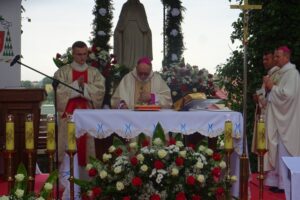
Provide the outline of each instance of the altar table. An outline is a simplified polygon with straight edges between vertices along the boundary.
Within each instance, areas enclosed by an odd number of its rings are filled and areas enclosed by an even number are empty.
[[[107,109],[103,109],[99,110],[95,109],[90,110],[84,109],[76,109],[73,114],[73,120],[76,125],[76,137],[79,137],[85,133],[88,133],[94,137],[99,138],[105,138],[115,133],[124,138],[130,139],[136,137],[142,132],[151,137],[157,123],[159,122],[166,133],[169,132],[179,132],[185,135],[192,134],[196,132],[208,137],[215,137],[222,134],[224,129],[224,124],[226,120],[231,120],[233,124],[234,150],[231,159],[231,172],[238,177],[240,168],[239,158],[242,153],[243,137],[242,131],[243,129],[243,118],[241,113],[232,111],[214,110],[179,111],[170,110],[150,111],[115,110]],[[239,197],[239,178],[232,186],[232,196]]]
[[[282,157],[282,159],[286,166],[289,172],[289,176],[288,179],[282,179],[284,180],[285,192],[286,200],[299,200],[300,198],[300,192],[298,186],[299,183],[300,185],[300,157]]]

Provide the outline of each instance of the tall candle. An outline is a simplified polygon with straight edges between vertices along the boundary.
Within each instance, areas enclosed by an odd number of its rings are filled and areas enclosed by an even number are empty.
[[[32,117],[32,114],[28,114],[26,117],[25,126],[25,148],[28,150],[33,150],[34,148],[34,129]]]
[[[77,150],[76,149],[76,145],[75,130],[75,126],[74,122],[71,121],[71,117],[70,119],[69,117],[67,125],[68,139],[68,150],[73,151]]]
[[[256,140],[257,149],[260,150],[264,150],[266,149],[266,145],[265,130],[265,124],[263,119],[261,117],[260,119],[257,123],[257,133],[256,138],[257,142]]]
[[[6,150],[13,151],[14,149],[14,124],[13,117],[12,115],[8,115],[8,117],[6,123]]]
[[[55,151],[56,146],[55,141],[55,123],[53,115],[49,115],[47,118],[47,150],[53,151],[54,149]]]
[[[232,129],[233,131],[232,126],[232,122],[228,120],[226,122],[225,120],[224,135],[225,133],[224,141],[225,139],[224,146],[225,150],[229,150],[233,149],[233,144]]]

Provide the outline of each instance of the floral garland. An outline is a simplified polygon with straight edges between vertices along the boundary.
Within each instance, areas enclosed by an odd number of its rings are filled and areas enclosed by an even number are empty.
[[[93,29],[92,33],[93,37],[91,44],[101,48],[107,51],[111,50],[111,46],[109,45],[109,41],[112,34],[112,22],[113,14],[112,9],[113,11],[112,1],[110,0],[96,0],[96,4],[94,8],[93,13],[95,16],[93,23]]]
[[[171,138],[167,141],[161,126],[158,124],[154,132],[151,145],[149,140],[143,134],[138,138],[137,142],[133,142],[126,146],[119,139],[115,138],[113,144],[103,156],[102,161],[95,159],[91,159],[90,163],[86,166],[87,171],[92,180],[88,181],[80,180],[75,179],[75,183],[81,187],[82,200],[97,199],[134,200],[198,200],[205,199],[207,200],[232,199],[227,196],[230,192],[231,183],[235,181],[237,177],[231,176],[227,183],[221,174],[226,167],[226,163],[222,159],[222,152],[216,152],[204,145],[184,147],[182,140],[182,136],[179,134]]]
[[[164,34],[165,40],[166,55],[165,55],[163,63],[164,66],[169,66],[169,68],[171,63],[177,63],[181,61],[183,52],[184,51],[183,36],[181,26],[181,22],[183,21],[183,17],[182,13],[184,10],[181,0],[162,0],[163,5],[166,7],[167,11],[166,17]]]

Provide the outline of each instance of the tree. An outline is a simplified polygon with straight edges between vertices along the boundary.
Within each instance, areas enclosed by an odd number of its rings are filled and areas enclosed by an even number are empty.
[[[299,70],[300,64],[300,2],[296,0],[288,0],[284,1],[280,0],[249,0],[249,4],[262,4],[262,10],[254,10],[249,12],[249,31],[248,54],[248,80],[247,99],[248,105],[247,116],[248,114],[247,123],[248,143],[250,146],[252,136],[254,117],[254,103],[251,95],[255,93],[256,89],[261,87],[262,80],[262,76],[266,73],[262,66],[262,56],[264,51],[269,50],[273,50],[277,47],[283,45],[288,45],[291,50],[292,48],[292,62],[296,64]],[[220,83],[226,88],[229,93],[229,101],[235,110],[242,111],[242,105],[243,65],[243,50],[241,45],[239,48],[232,53],[231,57],[227,59],[226,63],[217,67],[217,74],[220,79]],[[243,33],[243,15],[241,13],[237,21],[232,24],[234,30],[231,36],[232,42],[238,41],[242,41]],[[242,0],[237,0],[240,4]]]

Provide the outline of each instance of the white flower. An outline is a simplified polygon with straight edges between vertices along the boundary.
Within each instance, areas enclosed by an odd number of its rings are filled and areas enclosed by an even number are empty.
[[[104,8],[100,8],[98,11],[101,16],[105,16],[107,12],[108,11]]]
[[[162,159],[163,158],[167,155],[167,152],[163,149],[162,149],[158,151],[158,157]]]
[[[42,197],[40,197],[35,200],[46,200]],[[1,197],[0,199],[1,200]]]
[[[113,153],[116,149],[116,147],[112,145],[113,146],[110,146],[108,150],[110,152],[108,153]]]
[[[48,182],[46,184],[45,182],[44,189],[47,191],[49,191],[53,189],[53,184],[52,184]]]
[[[133,148],[137,148],[137,143],[135,142],[133,142],[129,144],[130,148],[135,149]]]
[[[172,55],[171,53],[171,60],[173,61],[177,61],[178,60],[178,56],[177,55],[173,53]]]
[[[94,53],[90,53],[89,55],[90,59],[95,60],[96,59],[96,55]]]
[[[178,32],[176,29],[172,29],[170,33],[170,35],[175,36],[173,37],[177,36]]]
[[[179,147],[183,147],[185,145],[180,141],[176,141],[176,146]]]
[[[203,163],[199,161],[195,164],[195,166],[196,168],[201,169],[203,168]]]
[[[172,91],[172,96],[176,96],[177,94],[177,92],[176,91]]]
[[[124,184],[120,181],[119,180],[116,184],[116,187],[118,191],[120,191],[124,189]]]
[[[146,172],[148,170],[148,166],[144,164],[145,165],[142,165],[140,169],[142,170],[140,171]]]
[[[202,145],[199,146],[199,151],[204,151],[206,148]]]
[[[201,183],[202,183],[206,180],[205,179],[204,175],[201,174],[197,176],[197,180]]]
[[[9,200],[9,197],[7,196],[2,196],[1,195],[0,200]]]
[[[171,173],[172,176],[177,176],[179,172],[180,171],[176,168],[172,168]]]
[[[237,176],[233,175],[234,176],[231,176],[230,180],[231,178],[231,182],[236,182],[237,180]]]
[[[225,161],[221,161],[219,164],[219,165],[222,169],[226,168],[226,162]]]
[[[162,140],[159,138],[155,138],[153,144],[154,142],[154,145],[158,146],[162,144]]]
[[[193,92],[197,92],[197,88],[193,88],[193,90],[192,88]]]
[[[103,179],[107,177],[107,172],[105,170],[101,170],[99,176],[100,174],[100,178]]]
[[[184,150],[182,151],[180,151],[179,154],[181,157],[186,158],[186,153],[188,153]]]
[[[23,197],[24,193],[24,190],[20,189],[18,189],[15,191],[15,195],[19,198]]]
[[[160,184],[162,180],[163,176],[162,174],[158,174],[156,178],[156,183]]]
[[[209,148],[206,149],[206,153],[209,157],[210,156],[213,154],[213,150]]]
[[[112,156],[113,155],[104,153],[102,157],[104,162],[105,162],[112,158]]]
[[[87,194],[89,197],[93,197],[93,191],[92,190],[88,190],[87,193]]]
[[[143,160],[144,162],[144,156],[142,154],[138,154],[137,157],[138,160],[142,162]]]
[[[173,8],[171,11],[171,15],[174,17],[178,16],[180,14],[180,10],[177,8]]]
[[[89,163],[86,165],[86,170],[88,171],[93,168],[93,165]]]
[[[99,31],[96,33],[100,36],[105,36],[107,34],[103,31]]]
[[[121,173],[122,169],[122,167],[120,166],[116,166],[118,167],[114,168],[114,173],[117,174]]]
[[[25,177],[24,174],[16,174],[15,177],[16,181],[19,182],[23,181]]]

